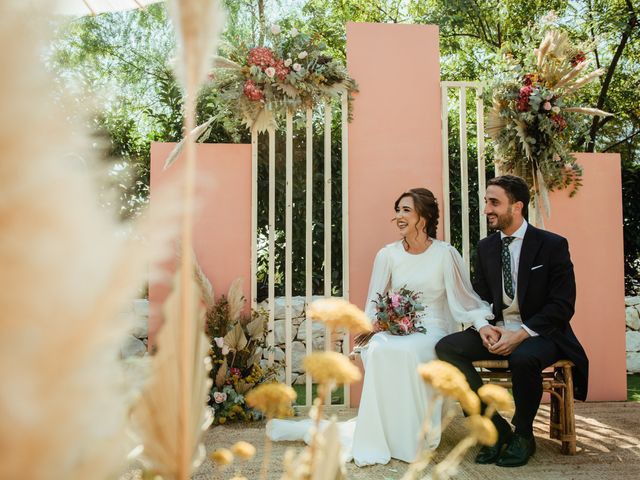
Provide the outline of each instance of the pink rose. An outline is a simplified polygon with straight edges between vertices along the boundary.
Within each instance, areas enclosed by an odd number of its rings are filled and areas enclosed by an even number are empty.
[[[276,69],[273,67],[269,67],[265,69],[265,73],[269,78],[273,78],[274,77],[276,73]]]
[[[410,332],[412,328],[412,324],[411,320],[407,317],[403,317],[398,323],[401,329],[405,334]]]
[[[227,398],[227,394],[223,392],[214,392],[213,396],[215,403],[219,404],[224,402]]]
[[[400,304],[400,295],[396,294],[397,293],[392,293],[390,296],[392,306],[394,307],[398,307]]]
[[[549,101],[545,101],[543,105],[544,110],[548,111],[552,109],[552,106],[550,102]]]

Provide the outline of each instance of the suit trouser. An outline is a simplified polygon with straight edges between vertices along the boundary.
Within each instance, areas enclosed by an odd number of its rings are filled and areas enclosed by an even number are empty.
[[[512,388],[515,406],[515,411],[512,421],[517,433],[528,436],[532,434],[533,421],[539,407],[543,392],[541,378],[541,372],[559,359],[560,353],[554,342],[540,336],[531,337],[525,340],[507,357],[489,352],[482,343],[481,337],[475,329],[470,329],[449,335],[440,340],[435,348],[437,357],[454,365],[464,374],[471,388],[476,392],[483,385],[482,378],[473,366],[471,362],[481,360],[508,360],[510,369],[512,373]],[[500,415],[496,414],[492,419],[499,431],[504,431],[509,425]],[[486,406],[482,405],[483,411]]]

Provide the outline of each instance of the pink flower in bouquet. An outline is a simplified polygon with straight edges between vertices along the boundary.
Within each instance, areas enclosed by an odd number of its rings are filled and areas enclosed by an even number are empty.
[[[213,396],[215,403],[219,404],[224,402],[227,398],[227,394],[223,392],[214,392]]]
[[[225,345],[223,345],[221,351],[222,355],[226,355],[228,354],[230,350],[229,346]]]
[[[216,337],[215,336],[214,341],[218,348],[223,348],[224,342],[224,338],[222,337]]]
[[[248,64],[253,66],[254,65],[259,67],[263,70],[275,64],[275,59],[272,50],[266,47],[256,47],[249,50],[247,60]]]
[[[391,295],[390,293],[391,304],[394,308],[399,306],[400,304],[400,295],[396,293],[392,293]]]
[[[248,97],[251,101],[261,101],[264,97],[264,93],[256,85],[252,80],[246,80],[243,90],[244,95]]]
[[[398,324],[403,333],[407,334],[408,333],[413,329],[413,323],[409,317],[402,317],[398,322]]]
[[[544,102],[543,107],[544,110],[548,111],[552,109],[552,106],[550,102],[549,101],[545,101],[547,102]]]
[[[230,369],[230,371],[231,375],[234,376],[241,377],[241,372],[239,368],[234,368],[236,367]]]

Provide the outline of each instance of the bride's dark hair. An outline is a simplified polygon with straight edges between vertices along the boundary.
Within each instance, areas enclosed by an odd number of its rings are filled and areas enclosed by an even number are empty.
[[[406,197],[410,197],[413,199],[415,211],[423,218],[427,221],[424,230],[428,237],[435,238],[436,234],[439,216],[439,210],[436,198],[431,191],[425,188],[413,188],[401,194],[395,202],[394,208],[397,210],[401,200]]]

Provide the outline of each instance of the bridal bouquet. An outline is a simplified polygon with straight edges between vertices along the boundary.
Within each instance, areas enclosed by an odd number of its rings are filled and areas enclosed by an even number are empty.
[[[418,301],[419,293],[411,291],[405,287],[395,290],[388,291],[384,294],[378,294],[378,299],[373,301],[376,305],[376,319],[374,326],[374,331],[387,331],[393,335],[408,335],[415,332],[424,333],[426,332],[425,328],[417,323],[417,312],[423,311],[425,307]]]
[[[425,306],[420,303],[419,299],[420,293],[410,290],[405,287],[402,287],[396,290],[390,290],[383,294],[378,293],[376,300],[373,300],[376,306],[376,311],[374,325],[374,331],[369,333],[359,335],[355,337],[355,343],[358,347],[366,345],[372,336],[376,333],[386,331],[393,335],[403,336],[418,332],[419,333],[426,333],[426,329],[418,323],[418,312],[425,310]]]

